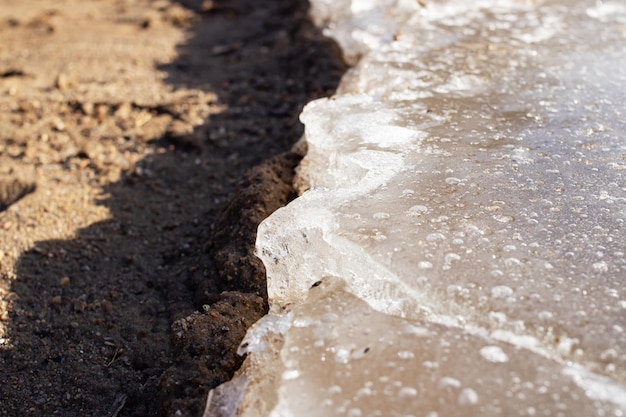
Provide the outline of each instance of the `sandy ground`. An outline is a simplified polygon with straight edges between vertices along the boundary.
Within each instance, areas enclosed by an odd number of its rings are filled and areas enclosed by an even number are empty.
[[[0,416],[113,416],[201,415],[207,390],[227,380],[242,360],[233,353],[248,326],[264,314],[267,304],[263,269],[250,248],[258,222],[292,198],[291,180],[298,156],[287,152],[303,131],[296,117],[307,100],[331,94],[344,68],[333,45],[321,36],[306,19],[307,3],[301,0],[235,1],[167,0],[36,0],[24,1],[0,0],[0,370]]]

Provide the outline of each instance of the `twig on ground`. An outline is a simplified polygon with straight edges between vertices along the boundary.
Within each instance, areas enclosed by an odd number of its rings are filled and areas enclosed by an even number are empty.
[[[108,416],[109,417],[117,417],[117,416],[124,406],[127,398],[127,394],[121,394],[116,397],[116,398],[112,406],[112,409]]]

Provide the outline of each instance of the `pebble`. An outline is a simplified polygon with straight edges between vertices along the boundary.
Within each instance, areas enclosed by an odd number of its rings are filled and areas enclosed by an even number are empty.
[[[55,87],[62,91],[67,89],[71,87],[72,83],[69,76],[65,73],[61,72],[62,73],[59,73],[55,81]]]

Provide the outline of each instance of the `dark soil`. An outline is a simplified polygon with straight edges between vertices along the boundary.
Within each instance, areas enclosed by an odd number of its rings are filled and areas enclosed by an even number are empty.
[[[0,416],[202,416],[208,390],[228,380],[243,360],[234,353],[247,328],[268,310],[264,268],[253,252],[257,223],[293,198],[291,182],[299,157],[288,150],[304,131],[297,119],[303,105],[314,98],[331,95],[344,68],[335,47],[308,22],[305,0],[230,1],[158,0],[68,0],[61,2],[0,0],[0,370]]]

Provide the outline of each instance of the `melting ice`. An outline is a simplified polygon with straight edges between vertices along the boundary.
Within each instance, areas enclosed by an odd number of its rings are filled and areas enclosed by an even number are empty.
[[[625,416],[626,410],[626,3],[606,1],[528,1],[500,0],[423,2],[404,0],[311,0],[314,20],[339,42],[354,68],[345,75],[336,96],[310,103],[302,114],[309,151],[299,170],[297,183],[302,196],[267,219],[258,230],[257,251],[267,268],[271,314],[250,331],[241,352],[250,352],[239,376],[212,393],[206,415],[217,416],[533,416]]]

